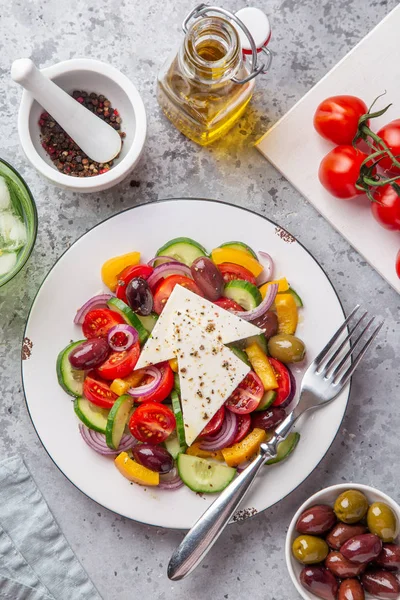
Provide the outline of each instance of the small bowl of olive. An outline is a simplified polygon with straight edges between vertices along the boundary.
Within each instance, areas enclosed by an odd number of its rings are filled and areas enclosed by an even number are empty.
[[[288,570],[296,589],[304,600],[358,600],[377,599],[400,600],[400,506],[387,495],[372,487],[360,484],[345,483],[323,489],[312,496],[298,509],[291,522],[287,534],[285,551]]]

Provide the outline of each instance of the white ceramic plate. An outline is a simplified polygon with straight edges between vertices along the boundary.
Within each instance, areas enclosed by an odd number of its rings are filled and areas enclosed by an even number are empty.
[[[105,259],[134,250],[140,250],[145,261],[153,257],[158,247],[170,239],[180,236],[193,237],[210,250],[225,241],[240,240],[259,250],[265,250],[273,256],[276,266],[275,275],[287,277],[303,299],[305,305],[297,334],[306,342],[308,362],[312,360],[345,318],[340,302],[325,273],[308,251],[289,234],[272,222],[247,210],[215,201],[179,199],[138,206],[110,218],[91,230],[73,244],[53,267],[37,294],[29,316],[25,335],[32,344],[30,358],[23,361],[22,375],[27,404],[35,428],[50,457],[69,480],[88,496],[110,510],[137,521],[169,528],[189,529],[215,497],[199,496],[185,488],[171,492],[131,485],[115,468],[112,460],[98,455],[89,448],[81,438],[71,399],[58,385],[55,364],[58,352],[71,341],[82,338],[81,329],[72,323],[76,311],[85,301],[101,290],[100,268]],[[339,428],[345,411],[349,393],[347,388],[335,402],[302,422],[300,445],[288,461],[265,469],[265,474],[256,484],[237,515],[236,520],[251,516],[273,505],[292,491],[314,470],[329,448]],[[298,381],[307,365],[295,369]]]

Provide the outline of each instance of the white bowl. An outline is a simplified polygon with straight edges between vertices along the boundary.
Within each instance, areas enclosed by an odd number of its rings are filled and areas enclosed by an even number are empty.
[[[130,80],[114,67],[100,61],[89,59],[74,59],[58,63],[41,71],[69,94],[78,89],[105,95],[122,116],[122,130],[126,132],[120,156],[108,172],[87,178],[79,178],[60,173],[42,147],[40,137],[39,118],[43,109],[35,100],[30,92],[23,90],[18,121],[18,127],[21,144],[28,159],[39,172],[56,185],[63,188],[81,192],[96,192],[110,188],[123,180],[133,169],[140,157],[145,143],[147,127],[145,108],[139,92]]]
[[[400,506],[386,494],[372,487],[363,484],[345,483],[328,487],[311,496],[307,501],[302,504],[294,516],[289,526],[286,539],[285,551],[286,561],[289,573],[293,583],[301,597],[306,600],[319,600],[321,599],[307,591],[300,583],[300,573],[304,565],[302,565],[293,557],[291,548],[294,540],[299,534],[296,532],[295,527],[298,519],[305,510],[317,504],[327,504],[333,507],[336,498],[343,492],[350,489],[358,490],[365,494],[368,500],[369,504],[376,502],[383,502],[389,505],[395,513],[397,520],[396,543],[399,543]],[[367,594],[366,594],[366,598],[376,598]],[[398,600],[400,600],[399,594]]]

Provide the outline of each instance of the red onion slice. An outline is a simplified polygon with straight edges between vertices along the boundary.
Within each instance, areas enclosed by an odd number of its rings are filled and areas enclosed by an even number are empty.
[[[147,264],[152,267],[154,266],[155,262],[159,261],[163,261],[160,263],[162,264],[166,262],[172,262],[180,264],[183,264],[178,261],[168,256],[157,256],[153,258],[152,258]]]
[[[230,411],[225,411],[225,417],[221,429],[218,433],[203,438],[200,443],[200,448],[209,451],[215,451],[223,449],[231,445],[234,441],[237,434],[238,426],[238,422],[236,414],[235,414]]]
[[[154,378],[147,384],[137,387],[133,387],[128,390],[128,394],[135,398],[144,397],[152,393],[156,389],[160,382],[162,376],[161,372],[158,368],[154,367],[149,367],[145,369],[145,375],[149,375]]]
[[[161,280],[168,276],[177,274],[186,276],[192,279],[191,271],[189,267],[177,261],[170,261],[155,267],[153,272],[150,276],[147,281],[148,284],[153,290]]]
[[[110,329],[107,336],[107,340],[110,347],[115,351],[123,351],[129,349],[132,345],[138,341],[139,335],[136,329],[131,326],[127,324],[118,324]],[[112,342],[112,338],[117,333],[124,333],[127,339],[124,345],[118,345]]]
[[[257,278],[257,285],[260,286],[266,283],[272,279],[274,268],[274,263],[272,257],[267,253],[263,251],[259,251],[259,255],[264,259],[262,263],[264,267],[263,271]]]
[[[107,301],[111,299],[114,296],[111,294],[100,294],[93,297],[89,300],[78,310],[74,319],[74,324],[82,324],[85,316],[90,311],[96,308],[103,308],[107,307]]]
[[[79,424],[79,430],[82,437],[89,447],[98,453],[105,456],[116,456],[121,452],[130,449],[137,444],[137,440],[129,434],[123,435],[118,450],[113,450],[107,446],[105,435],[99,432],[92,430],[81,424]]]
[[[170,491],[173,491],[181,488],[184,484],[182,480],[179,475],[176,466],[169,473],[160,475],[159,483],[158,488]]]
[[[249,311],[240,312],[238,311],[233,311],[235,315],[244,319],[244,320],[251,321],[256,319],[260,317],[270,308],[274,301],[278,290],[278,284],[274,283],[276,284],[271,284],[268,288],[265,296],[261,303],[255,308]]]

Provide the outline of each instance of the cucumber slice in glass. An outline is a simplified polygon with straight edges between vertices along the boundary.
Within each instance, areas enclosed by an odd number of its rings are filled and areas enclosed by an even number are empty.
[[[256,260],[258,261],[259,259],[257,255],[251,247],[244,243],[239,241],[233,241],[231,242],[227,242],[220,245],[219,247],[230,248],[243,251],[248,253],[250,255]]]
[[[138,316],[131,309],[127,304],[120,299],[114,297],[107,301],[107,305],[110,309],[119,314],[124,318],[127,323],[133,327],[138,331],[140,344],[143,345],[149,336],[147,329],[143,325],[141,321]]]
[[[236,469],[222,464],[215,461],[209,460],[186,454],[180,454],[177,459],[177,466],[179,475],[184,483],[192,490],[199,493],[215,493],[220,492],[226,488],[232,480],[236,473]]]
[[[291,432],[287,438],[278,444],[277,451],[277,456],[274,458],[269,460],[264,464],[269,465],[278,463],[289,457],[290,455],[295,449],[300,439],[300,434],[297,432]]]
[[[181,446],[185,446],[186,444],[184,425],[183,417],[181,407],[179,396],[174,389],[171,394],[172,408],[176,421],[176,430],[179,443]]]
[[[106,442],[109,447],[114,450],[118,449],[122,437],[125,431],[126,426],[131,414],[133,406],[133,398],[128,395],[123,395],[116,400],[109,413],[106,428]]]
[[[226,283],[224,290],[224,296],[233,300],[243,307],[247,311],[255,308],[262,302],[262,297],[258,288],[250,282],[242,280],[234,280]]]
[[[95,431],[105,434],[109,412],[108,410],[97,406],[84,397],[78,397],[74,403],[74,410],[79,419],[89,428]]]
[[[84,371],[73,368],[69,361],[69,355],[75,347],[76,347],[86,340],[79,340],[81,341],[74,342],[70,344],[59,353],[56,364],[56,369],[58,381],[61,387],[70,395],[74,397],[79,397],[83,395],[83,391]]]
[[[168,256],[181,262],[190,267],[195,259],[201,256],[206,256],[206,249],[200,244],[191,238],[179,237],[171,240],[158,249],[156,256]]]

